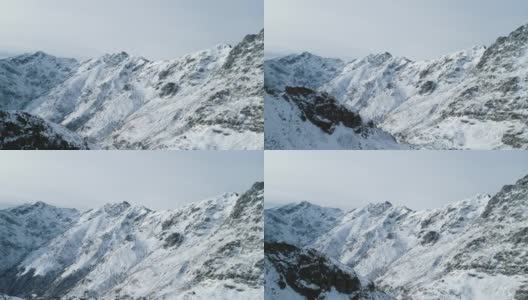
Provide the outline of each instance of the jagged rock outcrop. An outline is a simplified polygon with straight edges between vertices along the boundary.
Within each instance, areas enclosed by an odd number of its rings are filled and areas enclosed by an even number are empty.
[[[307,300],[311,300],[331,298],[337,295],[351,299],[357,300],[378,299],[391,299],[390,297],[376,290],[375,286],[371,282],[364,286],[359,278],[353,270],[329,258],[323,254],[313,249],[302,249],[286,243],[274,242],[265,242],[266,267],[266,299],[285,299],[290,291],[292,291]]]

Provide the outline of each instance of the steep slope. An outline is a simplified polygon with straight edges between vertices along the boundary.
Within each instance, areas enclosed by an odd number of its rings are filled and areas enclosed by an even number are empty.
[[[40,118],[21,111],[0,111],[0,149],[9,150],[87,150],[95,147],[85,139],[73,132],[59,125],[44,120]]]
[[[148,143],[150,148],[209,149],[263,149],[263,108],[263,54],[264,32],[262,31],[257,35],[249,35],[239,44],[233,48],[226,46],[220,46],[215,58],[204,58],[202,53],[197,57],[187,57],[191,62],[202,61],[199,65],[193,68],[191,74],[179,74],[179,62],[173,62],[154,72],[162,82],[155,84],[172,91],[165,99],[151,101],[140,110],[126,119],[125,125],[105,141],[107,145],[111,140],[114,145],[119,145],[124,139],[129,143]],[[160,112],[165,118],[159,118]],[[190,79],[190,86],[185,86]]]
[[[254,35],[248,35],[237,46],[221,45],[173,60],[159,61],[150,61],[144,58],[131,56],[125,52],[107,55],[80,63],[73,62],[67,73],[55,68],[65,68],[57,63],[57,67],[47,61],[58,58],[35,61],[35,68],[42,71],[38,74],[17,72],[17,82],[32,79],[20,88],[8,90],[5,94],[11,95],[13,104],[4,109],[22,109],[52,122],[60,124],[82,136],[92,139],[103,148],[140,149],[262,149],[263,125],[263,48],[264,32]],[[22,60],[25,56],[0,61],[10,67],[6,62]],[[37,92],[28,93],[20,91],[31,91],[39,87]],[[49,78],[45,85],[39,82]],[[56,80],[51,74],[59,73]]]
[[[364,123],[361,117],[338,102],[335,98],[324,92],[318,92],[305,87],[295,87],[287,86],[282,93],[273,96],[266,92],[265,97],[266,106],[265,113],[265,149],[409,149],[407,145],[398,144],[391,135],[376,127],[373,122]]]
[[[434,60],[414,62],[402,57],[394,57],[388,53],[372,55],[348,63],[317,57],[304,53],[283,58],[266,61],[266,102],[272,109],[266,111],[266,119],[278,123],[284,120],[280,126],[287,128],[289,122],[302,134],[311,130],[297,126],[296,122],[284,116],[287,108],[274,108],[286,104],[275,100],[280,100],[279,96],[286,86],[303,87],[326,93],[333,97],[347,109],[360,115],[366,123],[372,121],[376,126],[392,135],[401,143],[413,145],[417,148],[440,149],[528,149],[527,111],[526,104],[528,92],[522,83],[528,80],[527,66],[528,62],[528,24],[516,30],[506,37],[502,37],[489,47],[477,47],[444,56]],[[275,130],[270,132],[270,139],[280,140],[282,132]],[[332,144],[328,139],[316,137],[323,144]],[[345,147],[355,149],[357,145],[351,144]],[[320,65],[334,66],[326,69]]]
[[[440,249],[433,249],[427,252],[416,249],[399,259],[397,263],[391,266],[391,271],[378,280],[384,285],[395,287],[403,296],[418,298],[422,297],[450,299],[525,299],[528,289],[528,277],[526,245],[528,222],[526,218],[528,214],[528,176],[520,180],[514,185],[506,186],[488,201],[481,214],[458,235],[453,237],[450,241],[444,241]]]
[[[426,211],[413,211],[404,207],[394,207],[389,202],[374,204],[347,212],[333,211],[341,217],[328,223],[327,209],[304,214],[306,204],[290,205],[265,211],[266,225],[266,237],[266,242],[292,242],[305,249],[314,249],[351,268],[363,279],[373,281],[381,290],[398,299],[524,299],[527,293],[528,277],[526,250],[528,193],[528,176],[511,186],[506,186],[494,196],[482,195],[448,205],[442,208]],[[318,231],[310,230],[311,224],[329,224]],[[305,231],[314,233],[303,243],[298,243]],[[299,211],[295,218],[283,211]]]
[[[39,298],[84,299],[209,299],[214,295],[230,299],[259,299],[263,290],[263,222],[262,218],[263,202],[263,183],[258,183],[242,195],[232,193],[174,210],[155,212],[143,207],[132,206],[126,202],[106,205],[100,209],[88,211],[81,215],[78,221],[41,248],[32,252],[20,263],[1,275],[0,281],[5,283],[0,292],[26,298],[35,293]]]
[[[72,224],[76,222],[79,217],[79,213],[76,210],[59,208],[48,205],[42,202],[38,202],[33,204],[28,204],[8,209],[0,210],[0,255],[2,258],[0,261],[0,274],[20,263],[26,255],[44,245],[52,239],[61,234]]]

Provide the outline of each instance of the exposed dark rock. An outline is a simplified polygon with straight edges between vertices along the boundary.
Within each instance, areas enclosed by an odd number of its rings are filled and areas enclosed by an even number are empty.
[[[438,232],[434,231],[428,231],[427,233],[422,236],[421,243],[423,245],[435,244],[438,240],[440,238],[440,234]]]
[[[179,88],[177,84],[173,82],[169,82],[162,86],[160,93],[160,97],[170,97],[175,95],[179,90]]]
[[[247,192],[240,196],[236,203],[230,216],[231,219],[238,219],[242,216],[244,211],[250,206],[258,203],[262,201],[262,197],[258,195],[264,190],[264,182],[256,182]]]
[[[337,125],[342,124],[347,127],[352,128],[359,128],[362,124],[362,120],[359,115],[347,109],[338,103],[336,99],[325,93],[320,93],[305,87],[286,87],[283,98],[296,104],[302,114],[301,118],[309,121],[320,128],[325,132],[329,134],[333,133]]]
[[[524,228],[512,235],[509,241],[515,244],[524,244],[528,245],[528,227],[526,227]]]
[[[280,280],[277,284],[281,287],[288,285],[298,293],[310,300],[315,300],[322,294],[329,291],[334,288],[340,293],[353,295],[359,293],[361,289],[361,282],[355,273],[349,273],[344,271],[337,266],[328,258],[322,254],[312,249],[303,250],[291,245],[284,243],[275,243],[265,242],[265,255],[280,275]]]
[[[87,141],[78,136],[78,142],[74,142],[57,130],[60,125],[53,125],[46,121],[40,118],[21,111],[13,112],[6,112],[0,111],[0,149],[9,150],[85,150],[90,148]],[[76,136],[72,132],[67,135]],[[62,129],[65,133],[68,130],[64,128]]]
[[[256,53],[260,53],[253,50],[255,49],[249,49],[248,45],[256,44],[263,49],[263,43],[258,42],[263,41],[264,37],[264,30],[261,30],[259,34],[254,34],[246,35],[242,42],[233,48],[230,53],[223,66],[224,69],[228,70],[232,68],[236,65],[237,61],[241,61],[239,60],[246,55]]]
[[[184,239],[184,236],[179,233],[175,232],[176,233],[172,233],[167,237],[165,238],[165,242],[164,247],[167,248],[172,247],[176,247],[180,246]]]
[[[515,292],[514,296],[514,300],[524,300],[528,299],[528,282],[522,286]]]
[[[421,85],[419,92],[421,95],[430,94],[436,89],[436,83],[432,81],[427,81]]]

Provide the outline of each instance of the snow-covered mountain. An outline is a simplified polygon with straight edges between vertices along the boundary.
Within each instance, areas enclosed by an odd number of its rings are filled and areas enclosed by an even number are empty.
[[[386,53],[372,55],[348,62],[337,59],[324,58],[307,53],[269,60],[265,62],[266,148],[306,149],[323,148],[341,149],[384,148],[395,148],[391,135],[400,143],[409,145],[413,148],[440,149],[528,149],[528,90],[526,86],[528,79],[528,24],[516,30],[506,37],[502,37],[489,47],[476,47],[428,61],[412,61]],[[328,95],[349,111],[358,114],[364,123],[370,124],[384,134],[358,136],[354,129],[346,128],[332,132],[326,132],[316,127],[316,123],[303,117],[295,102],[289,101],[287,88],[305,88]]]
[[[424,211],[414,211],[405,207],[396,207],[387,202],[374,204],[349,211],[322,207],[305,202],[265,210],[265,243],[286,243],[306,251],[312,249],[325,255],[355,272],[363,283],[371,282],[376,289],[395,299],[497,299],[526,299],[528,292],[528,254],[526,250],[528,234],[528,175],[513,185],[506,186],[494,196],[480,195],[436,209]],[[267,270],[266,284],[276,285],[285,276],[269,275]],[[304,274],[294,274],[302,278]]]
[[[179,209],[155,212],[140,206],[133,206],[126,202],[111,204],[79,214],[75,211],[55,208],[40,203],[0,211],[0,217],[7,223],[10,234],[2,233],[3,243],[14,249],[10,259],[0,258],[2,268],[0,272],[0,293],[30,299],[32,294],[37,295],[37,299],[249,299],[263,299],[264,258],[263,249],[263,183],[255,183],[245,194],[228,193],[212,199],[194,203]],[[15,253],[17,248],[27,250]]]
[[[82,62],[50,56],[41,52],[0,60],[0,110],[23,110],[49,121],[60,124],[82,136],[90,139],[102,148],[116,149],[263,149],[263,53],[264,31],[258,34],[246,36],[237,46],[221,45],[176,59],[161,61],[150,61],[142,57],[134,57],[124,52],[112,54]]]

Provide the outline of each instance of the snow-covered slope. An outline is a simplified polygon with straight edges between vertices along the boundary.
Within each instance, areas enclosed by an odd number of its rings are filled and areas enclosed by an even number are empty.
[[[266,242],[282,242],[294,244],[305,249],[312,248],[353,269],[362,280],[373,281],[375,285],[389,295],[399,299],[525,299],[528,292],[528,259],[526,249],[528,233],[528,176],[510,186],[506,186],[494,196],[482,195],[450,204],[442,208],[425,211],[414,211],[404,207],[394,207],[388,202],[370,205],[346,212],[329,208],[322,208],[304,203],[265,210]],[[323,224],[316,230],[311,229],[314,224]],[[306,239],[304,231],[312,233]],[[328,212],[333,212],[329,223]]]
[[[376,127],[373,122],[367,123],[356,113],[341,104],[331,94],[324,92],[316,92],[332,78],[342,72],[344,63],[335,59],[326,59],[306,53],[296,56],[290,56],[265,62],[265,145],[266,149],[408,149],[408,146],[399,144],[391,135]]]
[[[528,82],[528,24],[503,37],[488,47],[478,47],[443,56],[435,60],[414,62],[402,57],[394,57],[388,53],[372,55],[348,62],[323,58],[306,53],[265,61],[266,117],[275,126],[296,128],[302,138],[313,130],[299,126],[297,121],[289,116],[292,105],[284,101],[281,96],[286,87],[304,87],[327,93],[348,109],[359,114],[365,122],[372,122],[381,129],[391,134],[401,143],[413,145],[417,148],[438,149],[528,149],[528,111],[526,107],[528,91],[523,83]],[[270,147],[284,147],[293,136],[284,136],[280,130],[270,127],[270,132],[266,131],[266,143],[271,140]],[[321,134],[316,139],[329,148],[339,148],[332,144],[332,138]],[[296,144],[295,148],[317,148],[313,144]],[[342,145],[342,147],[356,149],[356,144]]]
[[[37,202],[34,204],[29,204],[7,209],[0,210],[0,274],[15,266],[29,253],[35,250],[57,236],[63,233],[69,226],[77,221],[79,214],[76,210],[59,208],[48,205],[42,202]]]
[[[5,150],[87,150],[97,148],[92,144],[77,134],[57,124],[46,121],[38,117],[22,111],[0,111],[0,149]]]
[[[263,183],[257,183],[244,194],[229,193],[209,200],[195,203],[179,209],[155,212],[143,207],[133,206],[127,203],[108,204],[101,208],[88,211],[62,233],[48,240],[44,246],[30,253],[17,265],[0,275],[0,282],[5,282],[0,292],[25,298],[34,293],[44,299],[56,298],[67,299],[212,299],[260,299],[263,293]]]
[[[61,59],[40,53],[13,58],[0,61],[0,71],[10,76],[6,79],[0,78],[0,84],[5,80],[10,84],[0,100],[0,108],[24,110],[65,127],[97,142],[102,148],[135,149],[263,149],[263,48],[264,32],[254,35],[248,35],[237,46],[221,45],[176,59],[163,61],[150,61],[144,58],[131,56],[125,52],[112,54],[78,63],[74,61]],[[14,61],[23,61],[26,56],[35,58],[23,72],[12,67]]]

